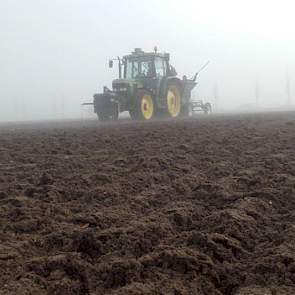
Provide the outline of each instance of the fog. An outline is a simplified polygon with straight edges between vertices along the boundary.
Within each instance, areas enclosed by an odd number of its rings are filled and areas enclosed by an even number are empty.
[[[111,71],[108,67],[108,58],[130,53],[135,47],[140,47],[146,51],[152,51],[155,45],[161,51],[171,52],[171,61],[181,77],[184,73],[191,77],[208,59],[211,65],[199,75],[199,84],[194,92],[195,97],[211,101],[218,111],[231,110],[242,110],[257,105],[262,108],[283,107],[295,104],[295,20],[293,16],[295,9],[294,1],[238,0],[209,1],[185,0],[151,0],[147,1],[133,0],[116,1],[98,0],[2,0],[0,6],[0,121],[78,118],[86,114],[80,104],[92,100],[93,93],[100,91],[104,85],[111,86],[111,80],[117,77],[116,66]],[[289,84],[291,102],[288,101],[287,84]]]

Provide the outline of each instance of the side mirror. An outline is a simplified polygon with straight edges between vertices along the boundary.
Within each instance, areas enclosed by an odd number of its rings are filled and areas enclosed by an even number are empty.
[[[109,60],[109,68],[113,68],[113,60]]]

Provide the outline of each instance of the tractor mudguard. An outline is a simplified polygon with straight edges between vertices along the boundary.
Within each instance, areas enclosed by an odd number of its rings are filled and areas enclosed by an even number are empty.
[[[183,87],[182,82],[179,78],[175,77],[167,77],[162,79],[164,80],[161,83],[161,87],[160,96],[164,102],[164,104],[166,104],[166,100],[168,85],[177,85],[182,94],[183,90]]]
[[[191,96],[191,92],[197,84],[197,83],[191,80],[185,79],[182,80],[176,77],[167,77],[163,82],[161,92],[161,97],[163,97],[164,104],[166,101],[167,89],[168,85],[172,85],[170,84],[176,85],[178,86],[180,91],[181,91],[182,100],[182,104],[184,104],[188,102],[190,100]]]

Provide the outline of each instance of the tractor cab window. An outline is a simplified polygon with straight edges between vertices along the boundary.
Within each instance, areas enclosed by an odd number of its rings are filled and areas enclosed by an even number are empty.
[[[166,64],[165,60],[161,59],[163,58],[156,57],[155,60],[155,64],[156,76],[158,77],[162,77],[166,76]]]
[[[153,71],[152,62],[150,59],[144,59],[140,58],[142,59],[129,59],[126,61],[125,78],[128,79],[135,79],[145,77],[150,77],[153,75]]]

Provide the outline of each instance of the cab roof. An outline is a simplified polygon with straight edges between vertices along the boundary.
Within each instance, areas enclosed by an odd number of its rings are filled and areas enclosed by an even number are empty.
[[[134,52],[132,52],[132,54],[124,56],[124,59],[128,59],[144,57],[158,57],[166,59],[169,61],[170,57],[171,56],[167,53],[160,53],[155,50],[154,52],[145,52],[141,49],[139,48],[135,48]]]

